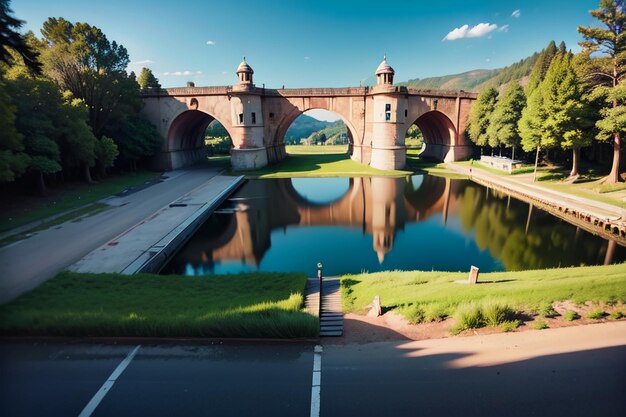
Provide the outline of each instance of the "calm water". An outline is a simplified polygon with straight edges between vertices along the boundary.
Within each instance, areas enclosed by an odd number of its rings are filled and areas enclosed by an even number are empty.
[[[416,175],[405,178],[347,178],[250,180],[214,213],[162,272],[195,275],[234,273],[242,271],[304,271],[313,276],[317,262],[323,262],[326,275],[387,270],[423,270],[466,271],[474,264],[484,272],[624,262],[626,258],[626,248],[588,233],[537,208],[466,180],[453,180],[425,175]]]

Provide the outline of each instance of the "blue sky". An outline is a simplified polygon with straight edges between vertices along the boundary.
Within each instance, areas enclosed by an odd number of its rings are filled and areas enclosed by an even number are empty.
[[[331,1],[327,0],[297,1],[202,0],[184,2],[131,0],[86,1],[82,0],[12,0],[11,5],[15,16],[27,21],[26,28],[38,34],[43,22],[50,16],[63,17],[71,21],[82,21],[100,27],[110,39],[122,44],[128,49],[132,61],[130,69],[137,71],[143,66],[150,67],[165,87],[181,86],[191,79],[197,86],[236,84],[235,70],[244,55],[255,71],[255,84],[270,87],[329,87],[358,86],[360,81],[372,75],[385,52],[396,73],[396,81],[455,73],[481,68],[491,69],[506,66],[543,48],[550,40],[565,41],[572,50],[579,51],[577,25],[595,25],[596,21],[587,12],[598,7],[598,0],[436,1]]]

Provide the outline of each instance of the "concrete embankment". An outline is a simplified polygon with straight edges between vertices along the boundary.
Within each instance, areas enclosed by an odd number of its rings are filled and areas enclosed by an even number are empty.
[[[455,164],[448,164],[449,168],[458,173],[469,176],[471,180],[487,187],[505,192],[521,200],[538,207],[581,228],[594,234],[601,235],[626,247],[626,210],[616,206],[552,190],[533,184],[524,183],[516,179],[495,175],[476,167],[468,167]]]
[[[157,272],[195,232],[217,207],[244,181],[244,177],[234,177],[218,175],[150,216],[92,252],[70,267],[71,271],[96,273],[113,272],[128,274],[143,272]]]

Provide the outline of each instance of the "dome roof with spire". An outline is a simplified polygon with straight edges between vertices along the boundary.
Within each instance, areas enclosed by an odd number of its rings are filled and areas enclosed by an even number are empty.
[[[251,68],[247,62],[245,57],[244,57],[242,62],[239,65],[236,71],[236,73],[246,72],[253,73],[254,73],[253,69]]]
[[[387,73],[394,74],[395,74],[395,72],[393,68],[388,64],[386,59],[386,55],[385,55],[383,60],[378,67],[375,74],[378,75]]]

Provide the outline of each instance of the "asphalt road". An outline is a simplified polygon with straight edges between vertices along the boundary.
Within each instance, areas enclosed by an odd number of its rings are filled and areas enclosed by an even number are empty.
[[[92,251],[179,197],[194,189],[217,174],[219,170],[206,167],[194,167],[194,168],[169,172],[165,174],[169,178],[161,182],[126,196],[112,199],[113,208],[78,221],[71,221],[47,230],[41,231],[26,239],[0,249],[0,304],[11,300],[20,294],[37,286],[77,261]]]
[[[321,357],[321,416],[515,416],[622,417],[626,407],[626,321],[560,329],[410,342],[398,341],[344,345],[325,338]],[[311,416],[311,406],[314,363],[314,343],[194,343],[142,344],[126,368],[119,370],[127,357],[138,345],[104,345],[83,343],[38,343],[0,340],[0,416],[79,416],[93,398],[101,398],[88,416]],[[101,388],[107,379],[115,381],[102,395]]]

